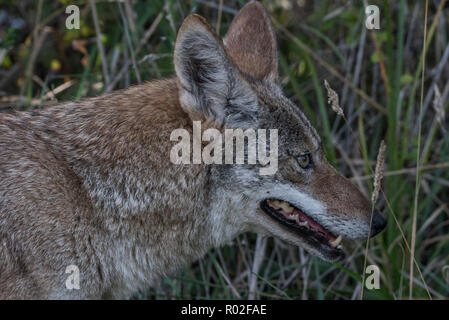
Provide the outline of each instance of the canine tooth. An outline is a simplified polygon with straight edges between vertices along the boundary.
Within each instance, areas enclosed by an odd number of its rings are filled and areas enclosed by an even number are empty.
[[[340,234],[335,240],[329,242],[330,245],[334,248],[338,247],[342,240],[342,238]]]
[[[300,215],[296,214],[292,216],[296,222],[297,223],[299,224],[300,223],[299,220],[299,216]]]
[[[309,228],[309,225],[307,221],[301,222],[299,222],[299,216],[298,219],[298,224],[301,226],[305,226],[303,227]]]

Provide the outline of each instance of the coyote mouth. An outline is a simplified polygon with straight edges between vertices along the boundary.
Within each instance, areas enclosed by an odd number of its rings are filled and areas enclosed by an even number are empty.
[[[279,223],[301,237],[305,241],[310,245],[316,249],[328,259],[331,260],[338,260],[343,258],[344,254],[341,243],[342,239],[341,235],[335,235],[301,210],[295,207],[289,203],[281,200],[273,199],[266,199],[261,202],[261,209]]]

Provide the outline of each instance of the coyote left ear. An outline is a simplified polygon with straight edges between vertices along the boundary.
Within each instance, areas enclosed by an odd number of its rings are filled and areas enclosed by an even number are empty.
[[[234,19],[224,39],[224,43],[228,54],[235,65],[244,73],[256,79],[262,80],[266,79],[278,81],[278,67],[277,48],[275,36],[270,19],[264,8],[260,3],[255,1],[247,4],[242,8]]]

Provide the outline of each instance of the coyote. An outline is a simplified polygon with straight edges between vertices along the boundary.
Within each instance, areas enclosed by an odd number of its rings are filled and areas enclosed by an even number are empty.
[[[153,81],[101,96],[25,112],[4,112],[0,117],[0,299],[82,299],[125,298],[156,283],[160,279],[202,256],[210,249],[227,243],[241,233],[250,231],[273,236],[303,248],[323,259],[331,261],[343,258],[342,237],[354,239],[374,236],[386,226],[386,220],[378,211],[372,216],[372,204],[351,182],[336,171],[326,160],[319,135],[299,108],[283,95],[279,84],[277,50],[274,32],[269,17],[259,2],[249,2],[235,17],[223,41],[200,15],[192,14],[185,19],[178,33],[174,53],[175,77]],[[181,127],[192,132],[192,121],[201,121],[203,129],[260,128],[278,129],[278,170],[270,175],[259,175],[260,164],[175,164],[170,161],[171,132]],[[66,282],[68,265],[79,269],[79,288],[69,288]]]

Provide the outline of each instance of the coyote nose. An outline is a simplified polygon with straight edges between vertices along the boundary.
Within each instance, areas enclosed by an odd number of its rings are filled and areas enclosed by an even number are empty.
[[[379,233],[385,228],[387,224],[387,220],[378,212],[375,212],[373,217],[372,219],[372,223],[371,232],[370,236],[373,237]]]

